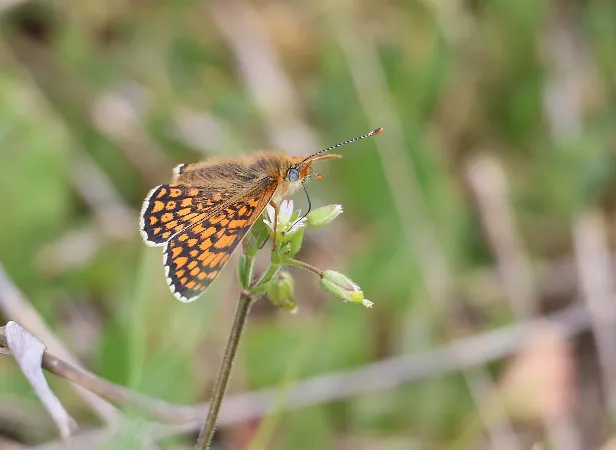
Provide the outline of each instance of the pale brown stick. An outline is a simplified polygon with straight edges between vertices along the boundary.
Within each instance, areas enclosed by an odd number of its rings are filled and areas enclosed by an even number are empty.
[[[509,299],[512,310],[518,318],[525,318],[530,317],[536,313],[538,299],[529,262],[518,229],[513,212],[508,200],[508,183],[503,169],[498,160],[486,154],[473,157],[468,161],[465,168],[468,180],[474,192],[481,220],[497,263],[497,267],[505,291]]]
[[[575,254],[577,258],[581,289],[591,315],[593,330],[597,346],[599,361],[603,374],[603,388],[611,414],[616,415],[616,333],[613,324],[616,319],[616,291],[613,279],[614,269],[611,265],[609,246],[607,239],[607,229],[603,215],[597,210],[587,210],[578,219],[573,229]]]
[[[81,365],[78,361],[48,327],[30,303],[13,284],[6,274],[0,263],[0,309],[5,317],[18,323],[42,340],[50,351],[59,355],[64,360],[76,366]],[[92,393],[78,385],[74,387],[76,391],[104,421],[111,424],[117,420],[117,412],[114,407]]]
[[[404,384],[432,378],[488,363],[515,353],[525,342],[526,336],[538,329],[543,329],[546,320],[561,325],[567,337],[572,338],[590,327],[590,317],[585,307],[576,305],[541,319],[521,321],[503,328],[456,340],[450,344],[422,352],[387,359],[349,370],[316,376],[295,384],[290,393],[286,409],[297,409],[397,387]],[[146,414],[150,418],[163,422],[188,425],[185,431],[198,430],[203,424],[203,418],[208,411],[209,403],[192,406],[174,404],[147,396],[108,381],[63,360],[46,351],[43,357],[43,368],[49,372],[72,382],[123,408]],[[234,424],[266,415],[277,396],[277,388],[269,388],[257,391],[227,396],[217,421],[219,425]],[[0,326],[0,347],[5,343],[4,328]]]
[[[555,8],[542,28],[540,38],[540,45],[549,69],[546,74],[543,92],[543,102],[544,114],[553,143],[557,146],[567,145],[580,139],[584,130],[585,99],[590,89],[600,92],[602,83],[597,74],[597,68],[588,50],[588,39],[577,23],[577,17],[566,8]],[[593,211],[584,211],[574,226],[573,232],[580,280],[589,306],[594,312],[593,329],[597,343],[599,360],[603,370],[603,384],[613,419],[615,411],[614,392],[614,345],[608,342],[614,338],[613,327],[604,326],[603,319],[596,320],[596,305],[600,310],[610,306],[614,299],[604,296],[613,289],[602,283],[594,284],[595,277],[591,274],[588,279],[586,271],[598,269],[597,277],[604,277],[610,261],[599,262],[602,257],[602,247],[603,234],[593,237],[586,234],[593,229]],[[570,413],[545,425],[555,447],[566,450],[576,450],[583,447],[582,431],[576,422],[574,415]],[[584,250],[578,246],[589,238],[592,248]],[[589,298],[588,294],[600,293],[600,298]],[[577,409],[585,409],[582,400]],[[602,233],[600,224],[594,231]],[[599,267],[593,267],[593,261],[599,263]]]

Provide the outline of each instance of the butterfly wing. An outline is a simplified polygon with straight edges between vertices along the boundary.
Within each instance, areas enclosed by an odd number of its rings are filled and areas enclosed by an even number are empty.
[[[148,194],[144,202],[140,216],[140,230],[145,243],[150,246],[161,246],[173,236],[191,225],[204,221],[210,211],[223,204],[231,196],[225,192],[214,190],[207,191],[202,188],[181,184],[165,184],[152,189]]]
[[[163,259],[167,282],[174,296],[184,302],[191,302],[198,298],[220,272],[239,243],[261,214],[271,199],[277,187],[276,181],[265,177],[258,185],[247,192],[236,196],[207,211],[205,219],[185,227],[173,236],[164,244]]]

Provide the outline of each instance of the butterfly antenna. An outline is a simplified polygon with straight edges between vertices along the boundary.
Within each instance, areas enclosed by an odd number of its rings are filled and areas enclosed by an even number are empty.
[[[321,150],[303,160],[302,163],[318,156],[333,149],[338,148],[342,146],[362,139],[380,134],[384,129],[380,127],[364,135],[353,138],[337,144]]]
[[[294,225],[298,222],[305,218],[310,213],[311,209],[311,200],[310,198],[305,184],[302,185],[302,186],[305,192],[308,203],[308,209],[306,213],[293,224]]]

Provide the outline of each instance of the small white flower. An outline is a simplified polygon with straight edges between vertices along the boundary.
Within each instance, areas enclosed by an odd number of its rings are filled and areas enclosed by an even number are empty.
[[[294,204],[292,200],[288,200],[290,201],[285,201],[281,202],[279,209],[279,222],[282,226],[288,224],[291,218],[293,211]]]
[[[292,200],[283,200],[280,204],[278,210],[277,232],[292,233],[304,226],[305,218],[295,221],[291,224],[291,220],[294,211],[293,209],[294,205]],[[276,218],[275,208],[268,204],[267,207],[267,217],[263,219],[265,224],[273,231],[274,229],[274,222]]]

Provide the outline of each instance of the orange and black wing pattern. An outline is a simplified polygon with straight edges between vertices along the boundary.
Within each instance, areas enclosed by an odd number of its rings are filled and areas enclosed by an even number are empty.
[[[239,243],[261,214],[271,199],[277,187],[277,182],[265,178],[249,191],[226,199],[223,194],[211,194],[200,190],[198,194],[191,190],[200,189],[185,185],[165,185],[154,189],[143,207],[142,219],[142,233],[145,241],[151,245],[163,245],[163,260],[166,278],[170,289],[176,298],[184,302],[190,302],[199,297],[220,272]],[[160,196],[157,190],[175,188],[180,189],[183,194],[173,198],[177,205],[177,199],[190,199],[192,206],[189,212],[175,208],[166,208],[162,199],[167,197],[167,193]],[[157,226],[159,222],[149,225],[153,216],[161,220],[165,228]],[[163,214],[175,210],[173,217],[166,216],[163,222]],[[163,207],[155,205],[157,201],[163,202]],[[171,221],[173,226],[165,227]],[[156,231],[153,227],[161,229]]]
[[[205,220],[209,212],[229,199],[230,194],[221,192],[209,192],[199,187],[180,184],[165,184],[151,190],[144,201],[140,217],[140,230],[145,243],[150,246],[162,246],[174,235],[191,225]]]

